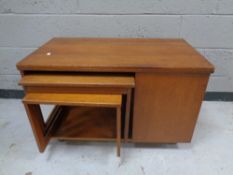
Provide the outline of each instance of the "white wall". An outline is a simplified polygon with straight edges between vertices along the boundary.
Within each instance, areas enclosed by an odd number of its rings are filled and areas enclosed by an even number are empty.
[[[34,50],[49,39],[55,36],[60,36],[107,37],[148,37],[171,38],[184,38],[212,62],[216,67],[216,72],[212,76],[208,87],[208,91],[224,91],[233,92],[233,0],[19,0],[0,0],[0,89],[19,89],[17,82],[19,78],[18,72],[15,68],[15,63]]]

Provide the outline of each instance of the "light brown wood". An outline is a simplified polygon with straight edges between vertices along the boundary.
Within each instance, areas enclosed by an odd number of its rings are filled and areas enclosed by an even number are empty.
[[[142,73],[138,73],[136,76],[136,81],[135,96],[134,107],[133,130],[133,141],[136,142],[168,143],[187,142],[191,141],[192,136],[196,122],[200,108],[201,103],[203,99],[208,80],[209,75],[197,75],[175,74],[162,74]]]
[[[70,105],[75,106],[73,105],[86,106],[97,106],[112,107],[121,106],[121,95],[114,95],[94,94],[57,94],[53,93],[49,94],[45,93],[29,93],[24,97],[23,102],[29,104],[47,104],[66,105]]]
[[[47,74],[37,74],[35,75],[27,75],[23,77],[22,78],[19,83],[20,85],[25,86],[41,86],[39,87],[47,86],[51,87],[52,86],[59,87],[63,86],[68,87],[102,87],[100,88],[107,87],[111,87],[109,88],[118,87],[131,88],[135,86],[134,79],[134,77],[130,76],[119,76],[109,75],[111,76],[103,75],[88,75],[90,74],[84,75],[67,75]]]
[[[45,149],[49,141],[49,139],[45,134],[45,125],[42,114],[41,110],[39,106],[40,105],[28,104],[24,104],[24,106],[26,110],[29,120],[31,124],[32,129],[40,152],[43,152]]]
[[[185,41],[181,39],[135,39],[93,38],[54,38],[24,59],[17,64],[17,68],[22,71],[32,70],[49,71],[69,71],[113,72],[172,72],[213,73],[214,68],[211,64]]]
[[[41,86],[43,87],[37,86],[29,86],[25,87],[25,92],[28,93],[65,93],[72,94],[76,93],[87,94],[127,94],[128,90],[128,88],[120,88],[102,87],[82,87],[51,87]]]

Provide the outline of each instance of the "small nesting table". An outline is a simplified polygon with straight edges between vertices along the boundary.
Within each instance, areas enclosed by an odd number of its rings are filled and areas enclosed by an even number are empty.
[[[21,61],[16,65],[22,76],[20,83],[25,91],[24,103],[40,152],[44,151],[50,139],[54,138],[65,140],[117,140],[117,154],[120,155],[120,144],[121,140],[129,141],[133,143],[167,143],[190,142],[192,137],[200,108],[205,92],[210,74],[214,72],[214,67],[201,55],[185,41],[181,39],[147,39],[81,38],[54,38]],[[54,104],[55,106],[47,121],[43,120],[40,104]]]
[[[35,93],[28,93],[23,100],[32,128],[36,136],[42,137],[43,139],[44,135],[51,136],[64,139],[71,138],[75,139],[87,135],[87,137],[83,137],[86,139],[92,139],[99,138],[96,134],[100,134],[100,130],[104,127],[106,128],[109,127],[115,128],[116,133],[117,151],[117,155],[120,156],[121,134],[121,107],[122,99],[121,95],[116,95],[86,94],[57,94]],[[106,113],[110,116],[105,115],[106,112],[111,111],[108,108],[116,108],[115,114],[116,120],[116,128],[114,124],[104,123],[106,126],[102,126],[102,128],[98,128],[99,130],[96,130],[96,133],[91,133],[89,137],[87,133],[89,133],[92,128],[85,128],[87,129],[83,135],[80,131],[84,126],[77,124],[75,124],[79,121],[86,125],[82,120],[86,120],[87,116],[83,116],[82,112],[86,112],[88,108],[80,108],[84,106],[85,107],[96,107],[96,111],[91,113],[95,116],[91,116],[89,120],[91,120],[89,125],[93,125],[93,121],[103,119],[104,115],[108,122],[110,117],[114,117],[114,114],[110,113]],[[45,124],[42,119],[40,110],[39,109],[39,104],[46,104],[65,105],[62,107],[60,107],[60,110],[63,115],[58,119],[54,121],[53,126],[55,125],[58,129],[56,132],[50,132],[51,127],[51,122],[48,128],[44,126]],[[38,144],[41,151],[45,148],[46,143],[41,142],[41,139],[37,138]],[[65,119],[64,110],[68,115]],[[42,120],[41,122],[37,122],[36,118]],[[63,122],[62,124],[58,124],[58,120],[61,122]],[[103,111],[102,107],[107,108]],[[104,134],[107,136],[107,133],[102,133]],[[79,106],[75,108],[73,106]],[[96,125],[91,127],[97,127]],[[106,139],[109,137],[104,137]],[[96,137],[94,138],[94,134]]]

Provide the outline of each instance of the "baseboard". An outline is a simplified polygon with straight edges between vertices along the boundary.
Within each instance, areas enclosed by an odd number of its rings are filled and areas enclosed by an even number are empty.
[[[233,101],[233,92],[206,92],[204,100],[207,101]],[[13,98],[14,99],[22,99],[24,95],[24,94],[23,90],[10,90],[0,89],[0,98],[4,98],[9,99]]]
[[[17,99],[22,99],[24,95],[24,91],[22,90],[10,90],[0,89],[0,98],[4,98],[8,99],[12,98]]]
[[[233,101],[233,92],[206,92],[204,100],[207,101]]]

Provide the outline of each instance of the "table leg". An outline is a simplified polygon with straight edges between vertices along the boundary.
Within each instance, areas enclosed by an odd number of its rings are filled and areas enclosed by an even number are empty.
[[[43,152],[48,144],[49,138],[45,136],[45,123],[43,119],[42,113],[39,105],[37,104],[28,104],[24,103],[25,108],[33,131],[34,135],[35,138],[40,152]]]
[[[132,93],[131,88],[129,91],[128,89],[126,103],[126,107],[125,122],[124,137],[124,142],[127,142],[128,138],[129,130],[129,123],[130,117],[131,101],[131,91]]]
[[[116,138],[117,142],[117,155],[119,158],[120,154],[121,140],[121,107],[117,107],[117,140]]]

